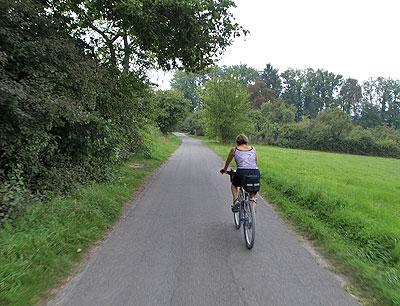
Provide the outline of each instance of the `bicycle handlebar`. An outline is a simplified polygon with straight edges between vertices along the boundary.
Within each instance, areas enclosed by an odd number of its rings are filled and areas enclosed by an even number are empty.
[[[231,170],[223,172],[223,168],[222,170],[221,168],[220,173],[223,174],[225,173],[231,176],[235,174],[236,172],[236,171],[231,169]]]

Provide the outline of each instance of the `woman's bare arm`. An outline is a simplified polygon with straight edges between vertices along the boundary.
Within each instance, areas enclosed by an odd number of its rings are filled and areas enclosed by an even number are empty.
[[[224,174],[227,170],[234,156],[236,148],[234,147],[233,147],[228,155],[227,159],[225,163],[225,167],[222,169],[220,169],[224,171],[223,172]]]

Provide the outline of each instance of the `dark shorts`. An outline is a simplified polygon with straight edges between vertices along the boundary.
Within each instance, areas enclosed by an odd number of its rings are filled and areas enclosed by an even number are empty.
[[[236,172],[232,181],[232,184],[238,187],[242,186],[243,182],[243,178],[247,175],[258,175],[260,178],[260,173],[259,169],[238,169]]]

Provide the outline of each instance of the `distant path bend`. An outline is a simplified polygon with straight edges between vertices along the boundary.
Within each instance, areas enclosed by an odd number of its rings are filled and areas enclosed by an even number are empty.
[[[230,209],[231,197],[228,176],[218,174],[223,162],[214,152],[197,140],[178,134],[183,141],[181,146],[150,180],[143,194],[133,204],[131,208],[102,245],[91,258],[85,270],[71,280],[48,305],[82,306],[171,305],[212,305],[329,306],[359,305],[340,285],[331,272],[321,268],[271,208],[261,198],[257,207],[257,231],[255,247],[250,251],[246,249],[242,229],[236,231]]]

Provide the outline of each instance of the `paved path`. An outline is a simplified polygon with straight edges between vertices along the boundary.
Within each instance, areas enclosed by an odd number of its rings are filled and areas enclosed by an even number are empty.
[[[85,270],[71,280],[49,305],[99,306],[104,305],[122,306],[129,305],[251,305],[290,306],[335,305],[339,306],[358,305],[347,292],[342,289],[332,273],[320,267],[270,207],[260,198],[257,210],[257,231],[255,247],[250,251],[245,247],[242,229],[236,231],[230,209],[231,199],[228,176],[218,174],[224,162],[199,141],[180,134],[183,144],[172,156],[165,165],[155,173],[141,197],[134,202],[125,219],[121,219],[116,228],[91,258]]]

